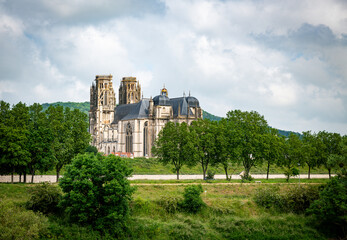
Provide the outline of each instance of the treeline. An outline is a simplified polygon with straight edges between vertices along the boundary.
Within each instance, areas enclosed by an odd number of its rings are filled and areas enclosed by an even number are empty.
[[[287,182],[291,176],[295,176],[299,174],[298,167],[306,164],[309,168],[308,177],[309,179],[311,169],[324,165],[330,175],[332,169],[336,168],[346,172],[347,158],[347,136],[342,136],[337,133],[331,133],[324,131],[317,133],[312,133],[311,131],[303,132],[301,136],[292,132],[287,138],[278,134],[278,130],[269,127],[264,117],[255,111],[245,112],[238,110],[227,112],[227,117],[220,121],[200,120],[194,122],[189,126],[185,123],[181,124],[170,122],[162,129],[152,149],[152,153],[164,164],[172,164],[177,174],[177,179],[179,179],[179,171],[184,164],[189,167],[201,164],[204,180],[209,166],[222,165],[225,171],[226,178],[229,179],[228,169],[231,165],[240,164],[244,167],[244,172],[242,176],[243,180],[251,180],[250,171],[254,166],[265,164],[267,165],[267,178],[268,178],[270,166],[274,164],[283,168],[283,172],[287,177]]]
[[[11,107],[9,103],[0,100],[0,174],[12,174],[11,181],[13,183],[13,174],[20,174],[20,180],[26,182],[26,175],[31,173],[32,177],[31,182],[33,182],[36,171],[45,172],[51,170],[55,167],[58,181],[60,171],[64,165],[68,164],[76,154],[83,152],[89,146],[90,138],[88,131],[88,118],[86,114],[77,109],[71,110],[67,107],[59,106],[49,106],[44,112],[42,105],[35,103],[29,106],[21,102]]]

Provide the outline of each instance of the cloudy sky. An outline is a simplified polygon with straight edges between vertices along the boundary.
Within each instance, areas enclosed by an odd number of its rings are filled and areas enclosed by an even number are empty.
[[[22,101],[28,104],[62,101],[89,101],[89,89],[96,75],[112,74],[117,98],[120,79],[125,76],[135,76],[141,83],[144,97],[157,96],[164,83],[169,92],[169,97],[178,97],[190,93],[199,99],[202,108],[213,114],[224,117],[229,110],[239,109],[246,111],[254,110],[262,114],[271,126],[281,129],[301,132],[309,130],[316,131],[324,130],[347,134],[347,0],[299,0],[275,1],[259,0],[249,1],[169,0],[97,0],[0,0],[0,99],[13,104]]]

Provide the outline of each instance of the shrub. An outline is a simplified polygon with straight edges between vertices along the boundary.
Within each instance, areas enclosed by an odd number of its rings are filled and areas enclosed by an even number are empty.
[[[43,236],[47,233],[47,218],[40,214],[36,214],[32,211],[28,211],[20,207],[15,205],[11,202],[4,201],[0,201],[0,239],[22,239],[20,240],[40,238],[38,237]]]
[[[95,229],[110,233],[119,238],[124,236],[127,229],[127,222],[129,215],[129,202],[134,189],[126,178],[131,175],[131,169],[129,169],[125,161],[119,157],[112,155],[105,157],[100,155],[88,154],[78,155],[72,161],[71,165],[67,166],[64,176],[59,183],[65,195],[64,195],[60,204],[65,210],[71,221],[86,225],[90,225]]]
[[[284,205],[284,201],[283,197],[279,193],[279,188],[271,187],[266,187],[257,190],[253,198],[256,204],[265,208],[273,208],[277,210],[282,210]]]
[[[295,186],[290,187],[286,192],[283,197],[285,202],[286,211],[288,212],[299,213],[305,213],[306,209],[309,208],[310,204],[317,199],[318,199],[319,195],[318,186],[308,186],[310,185],[302,186],[298,185],[300,186],[295,185]]]
[[[197,185],[191,185],[185,188],[184,191],[184,198],[182,204],[182,208],[188,212],[193,213],[197,213],[205,204],[203,201],[201,197],[201,194],[203,191],[201,184]]]
[[[206,180],[213,180],[214,179],[215,171],[209,169],[207,172]]]
[[[241,177],[241,181],[242,183],[246,182],[250,182],[254,180],[253,176],[252,178],[251,175],[247,174],[249,175],[242,174]]]
[[[182,202],[182,199],[180,197],[164,196],[159,200],[158,204],[159,204],[166,212],[171,214],[176,213],[179,209],[180,202]]]
[[[319,222],[325,226],[336,229],[332,231],[340,231],[340,233],[346,234],[347,227],[347,187],[346,183],[344,179],[340,179],[337,177],[335,177],[330,180],[319,194],[319,199],[318,199],[312,203],[309,209],[307,209],[307,213],[312,214],[316,217]]]
[[[267,187],[260,189],[255,193],[254,198],[255,203],[260,206],[267,208],[272,208],[278,211],[282,212],[305,213],[305,211],[310,205],[314,200],[318,199],[318,186],[301,186],[296,185],[288,188],[285,192],[281,193],[279,192],[279,188],[275,187]]]
[[[45,214],[52,213],[56,213],[58,209],[58,204],[61,198],[62,194],[61,190],[59,187],[49,183],[41,183],[29,189],[30,198],[28,202],[27,200],[26,207],[29,209],[34,211],[38,211]]]

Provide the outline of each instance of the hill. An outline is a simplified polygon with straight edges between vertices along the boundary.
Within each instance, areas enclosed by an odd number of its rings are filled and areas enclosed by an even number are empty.
[[[46,103],[42,104],[43,110],[45,111],[50,105],[55,106],[59,105],[65,107],[63,108],[68,107],[72,110],[74,109],[78,109],[83,112],[87,114],[87,116],[90,108],[90,103],[88,102],[56,102],[54,103]]]
[[[44,111],[51,105],[55,106],[60,105],[64,107],[68,107],[71,109],[78,109],[87,114],[88,114],[90,107],[90,103],[86,101],[87,102],[64,102],[46,103],[42,104],[43,109]],[[213,121],[218,121],[222,119],[222,118],[209,113],[205,111],[203,111],[203,118],[205,119],[209,119]]]
[[[86,102],[64,102],[46,103],[42,104],[43,110],[46,110],[50,105],[57,106],[55,105],[60,105],[64,107],[68,107],[71,109],[78,109],[87,114],[87,116],[90,108],[90,104],[87,100]],[[219,121],[223,118],[222,117],[216,116],[208,112],[203,110],[203,117],[204,119],[208,119],[214,121]],[[288,137],[290,133],[294,133],[300,136],[300,133],[296,133],[296,132],[282,130],[278,129],[279,134],[283,136]]]

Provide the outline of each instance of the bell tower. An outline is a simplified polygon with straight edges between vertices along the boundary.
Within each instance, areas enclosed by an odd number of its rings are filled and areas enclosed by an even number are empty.
[[[141,99],[141,87],[139,83],[137,81],[136,77],[123,77],[119,88],[119,105],[123,104],[127,104],[138,103]]]
[[[90,105],[89,118],[90,124],[89,131],[92,136],[92,145],[97,147],[99,150],[99,146],[102,141],[103,134],[105,127],[111,124],[113,120],[114,116],[114,109],[116,104],[116,100],[112,82],[112,75],[97,75],[90,89]]]

